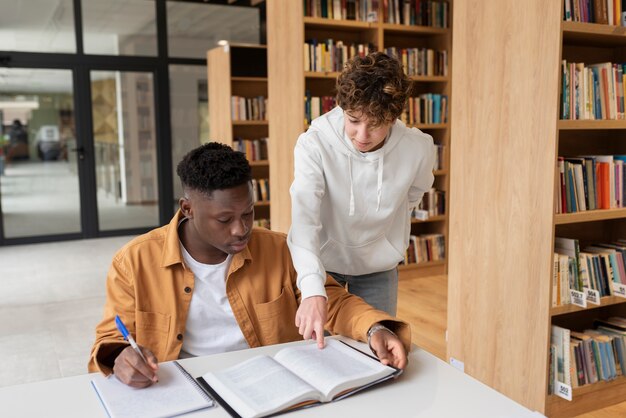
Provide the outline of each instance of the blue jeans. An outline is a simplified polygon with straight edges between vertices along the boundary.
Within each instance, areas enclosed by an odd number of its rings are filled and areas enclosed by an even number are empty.
[[[397,306],[398,280],[398,272],[396,267],[392,270],[356,276],[347,275],[331,272],[326,272],[330,275],[340,284],[345,287],[347,285],[348,292],[360,297],[375,308],[379,310],[384,311],[393,316],[396,316]]]

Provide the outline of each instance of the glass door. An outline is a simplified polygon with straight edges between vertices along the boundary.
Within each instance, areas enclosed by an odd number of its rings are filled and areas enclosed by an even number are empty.
[[[0,68],[0,185],[1,239],[16,239],[39,236],[80,235],[82,231],[78,162],[83,156],[77,143],[74,119],[74,90],[72,70],[65,69]]]
[[[93,129],[93,142],[97,200],[98,230],[105,231],[155,227],[159,225],[159,192],[157,170],[157,149],[154,98],[153,72],[122,71],[90,71],[90,77]]]

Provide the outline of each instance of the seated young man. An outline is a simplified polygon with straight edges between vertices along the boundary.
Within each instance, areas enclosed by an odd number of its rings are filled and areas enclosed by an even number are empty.
[[[106,284],[107,295],[103,320],[96,326],[96,339],[91,352],[89,370],[115,374],[122,382],[134,387],[146,387],[157,380],[158,362],[293,341],[312,337],[312,330],[295,327],[294,320],[301,295],[296,285],[296,274],[286,242],[286,235],[260,228],[253,228],[254,208],[250,167],[245,155],[219,143],[209,143],[191,151],[178,165],[177,172],[182,182],[184,195],[180,200],[180,209],[169,224],[134,239],[117,252],[112,261]],[[329,276],[325,285],[329,310],[326,330],[362,341],[368,341],[383,363],[402,368],[407,364],[406,352],[410,343],[410,330],[407,324],[371,307],[361,299],[350,294]],[[120,317],[141,348],[147,363],[125,341],[115,325],[115,315]],[[318,345],[323,346],[323,335],[318,337]]]

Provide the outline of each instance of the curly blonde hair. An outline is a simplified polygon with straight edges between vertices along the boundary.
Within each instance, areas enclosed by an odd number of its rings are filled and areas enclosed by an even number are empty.
[[[363,57],[356,56],[347,62],[336,83],[337,97],[337,104],[345,110],[358,112],[367,117],[373,126],[393,123],[401,114],[404,109],[411,90],[411,81],[405,73],[400,62],[396,59],[382,52],[375,52]]]

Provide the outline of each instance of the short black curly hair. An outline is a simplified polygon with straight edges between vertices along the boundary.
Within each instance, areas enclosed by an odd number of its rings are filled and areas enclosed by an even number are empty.
[[[412,83],[404,71],[401,63],[395,58],[381,52],[375,52],[362,57],[357,55],[347,62],[337,80],[336,85],[337,93],[336,97],[337,103],[343,110],[360,112],[364,114],[374,126],[392,123],[402,114],[411,93]]]
[[[229,189],[246,183],[251,180],[251,169],[248,161],[243,153],[236,151],[226,145],[214,142],[210,142],[194,149],[185,155],[177,167],[177,173],[185,190],[190,189],[203,193],[210,196],[214,190]]]

